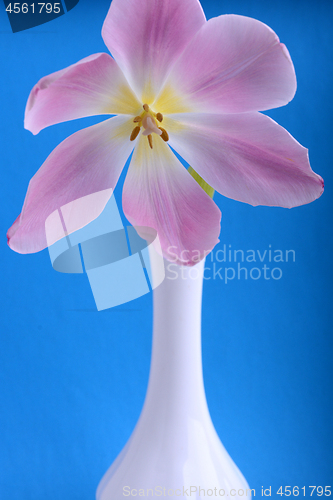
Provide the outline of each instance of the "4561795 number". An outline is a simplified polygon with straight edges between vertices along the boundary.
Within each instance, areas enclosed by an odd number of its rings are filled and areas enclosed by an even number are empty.
[[[13,13],[15,14],[26,13],[39,14],[43,13],[52,14],[50,13],[59,14],[61,11],[61,6],[60,2],[54,3],[31,3],[33,4],[27,3],[20,3],[14,2],[16,3],[9,3],[7,7],[6,6],[6,11],[11,14]]]
[[[314,496],[331,496],[331,486],[312,486],[304,487],[306,486],[301,487],[295,486],[294,487],[290,486],[282,486],[278,489],[277,494],[281,496],[304,496],[309,495],[310,497]]]

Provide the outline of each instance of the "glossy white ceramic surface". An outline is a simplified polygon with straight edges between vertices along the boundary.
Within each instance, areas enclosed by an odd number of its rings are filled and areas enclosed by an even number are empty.
[[[251,498],[250,489],[246,481],[224,448],[213,426],[207,405],[203,382],[201,352],[201,304],[204,261],[192,268],[180,267],[165,261],[166,278],[160,286],[154,290],[154,314],[152,359],[147,394],[139,420],[127,444],[100,482],[97,492],[97,500],[119,500],[136,496],[140,497],[187,498],[195,499],[211,497],[216,498]],[[154,262],[151,269],[154,273]]]

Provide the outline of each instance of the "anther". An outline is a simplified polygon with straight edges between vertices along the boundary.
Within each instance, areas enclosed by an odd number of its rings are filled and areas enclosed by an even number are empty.
[[[143,107],[143,109],[147,112],[149,112],[149,105],[148,104],[144,104]]]
[[[133,120],[134,123],[137,123],[142,121],[142,117],[140,116],[136,116]]]
[[[147,136],[150,148],[153,149],[153,144],[152,135],[150,134]]]
[[[161,129],[162,133],[160,137],[166,142],[170,141],[169,140],[169,136],[167,132],[164,128],[160,127],[159,128],[160,131]]]
[[[163,120],[163,115],[161,113],[157,113],[156,115],[156,119],[160,122],[164,121]]]
[[[138,135],[140,131],[140,127],[138,126],[134,128],[132,132],[130,137],[130,141],[134,141]]]

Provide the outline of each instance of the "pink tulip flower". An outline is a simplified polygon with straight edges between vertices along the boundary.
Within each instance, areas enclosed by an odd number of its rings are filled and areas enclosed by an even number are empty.
[[[50,125],[91,115],[118,115],[75,133],[62,142],[49,156],[30,182],[22,212],[8,232],[9,247],[20,253],[37,252],[46,247],[45,221],[52,212],[77,199],[98,192],[108,193],[101,201],[101,206],[85,211],[74,230],[88,223],[102,211],[119,178],[126,161],[134,149],[123,190],[123,210],[129,221],[135,226],[148,226],[157,230],[165,258],[176,255],[178,263],[192,266],[199,255],[201,259],[217,244],[220,230],[220,211],[212,199],[176,157],[173,149],[213,188],[224,196],[253,205],[293,207],[312,202],[323,193],[323,179],[310,168],[307,151],[285,129],[260,112],[287,104],[294,96],[296,89],[295,71],[287,49],[268,26],[254,19],[236,15],[224,15],[207,21],[198,0],[113,0],[102,29],[102,36],[113,57],[105,53],[96,54],[41,79],[30,92],[25,114],[25,127],[34,134]]]

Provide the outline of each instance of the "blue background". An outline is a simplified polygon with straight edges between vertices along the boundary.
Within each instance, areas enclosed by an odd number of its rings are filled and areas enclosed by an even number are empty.
[[[109,5],[108,1],[81,0],[72,11],[51,22],[13,35],[4,8],[0,9],[1,67],[1,240],[0,429],[0,498],[15,500],[86,500],[94,498],[97,484],[130,435],[140,413],[148,380],[152,322],[152,298],[150,294],[130,303],[97,313],[86,275],[62,275],[52,269],[47,251],[25,256],[14,253],[6,245],[6,231],[20,212],[29,180],[55,146],[72,133],[99,120],[93,117],[51,127],[34,136],[23,128],[23,113],[30,90],[41,77],[69,65],[90,54],[106,50],[100,32]],[[226,13],[234,13],[255,17],[272,27],[289,49],[296,68],[298,88],[295,98],[288,106],[268,113],[309,149],[312,168],[325,179],[325,194],[312,204],[290,210],[264,207],[256,208],[214,195],[223,214],[220,249],[225,244],[233,249],[295,249],[297,261],[280,264],[284,276],[279,280],[207,280],[204,285],[203,314],[203,358],[206,393],[213,421],[222,441],[258,496],[262,487],[272,486],[272,498],[281,498],[275,493],[279,486],[332,485],[332,249],[332,91],[333,3],[329,1],[202,0],[208,18]],[[121,188],[119,184],[116,194],[120,206]]]

